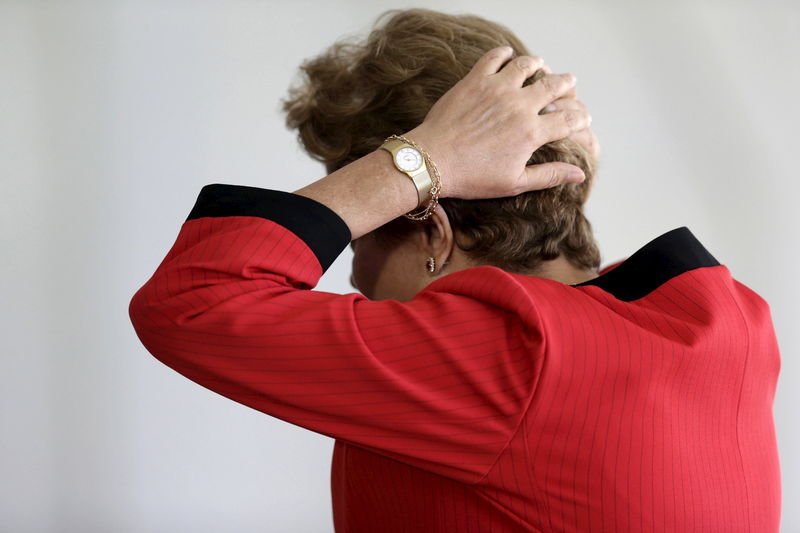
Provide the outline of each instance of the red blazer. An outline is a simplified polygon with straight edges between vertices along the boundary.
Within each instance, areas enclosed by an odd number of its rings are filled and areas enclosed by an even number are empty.
[[[695,531],[778,531],[780,508],[779,467],[772,409],[780,359],[768,303],[733,277],[684,226],[664,233],[591,281],[572,285],[483,265],[437,278],[410,301],[370,300],[358,293],[340,294],[311,290],[351,239],[345,221],[323,204],[290,192],[215,183],[204,187],[167,256],[130,301],[129,315],[142,344],[161,362],[204,387],[264,413],[336,439],[331,478],[334,523],[337,532]]]

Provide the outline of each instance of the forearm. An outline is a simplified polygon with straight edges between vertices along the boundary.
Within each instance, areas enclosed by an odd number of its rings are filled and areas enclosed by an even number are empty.
[[[387,150],[379,149],[294,192],[322,203],[338,214],[346,223],[354,240],[369,232],[402,215],[416,210],[418,202],[418,193],[412,181],[394,166],[391,155]],[[421,137],[414,129],[405,135],[427,149]]]

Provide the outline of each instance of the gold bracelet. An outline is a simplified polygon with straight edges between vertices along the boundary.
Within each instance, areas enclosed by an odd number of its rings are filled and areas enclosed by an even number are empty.
[[[431,199],[426,207],[420,213],[410,213],[403,215],[409,219],[419,221],[425,220],[431,216],[438,202],[439,194],[441,190],[441,178],[438,169],[428,153],[424,150],[415,142],[401,135],[393,135],[388,136],[386,140],[393,139],[399,139],[413,146],[421,152],[426,162],[426,166],[434,170],[431,174],[432,180],[432,186],[430,192]]]

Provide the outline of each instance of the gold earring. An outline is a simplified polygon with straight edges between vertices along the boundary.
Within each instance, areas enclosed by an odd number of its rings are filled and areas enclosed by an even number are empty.
[[[427,260],[427,268],[429,272],[433,273],[435,270],[435,258],[430,256]]]

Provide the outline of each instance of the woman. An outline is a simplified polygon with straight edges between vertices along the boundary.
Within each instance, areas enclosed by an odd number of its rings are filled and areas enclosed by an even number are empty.
[[[771,407],[780,360],[767,302],[732,277],[684,226],[657,237],[625,260],[599,271],[599,253],[582,208],[593,182],[596,151],[587,111],[575,97],[573,76],[552,73],[505,28],[474,16],[453,16],[422,9],[395,11],[360,44],[338,44],[303,67],[309,79],[283,104],[307,151],[324,162],[330,174],[294,192],[221,184],[204,187],[169,253],[130,303],[130,316],[140,340],[157,359],[199,384],[260,411],[336,439],[331,474],[336,531],[690,531],[777,531],[780,502],[779,473]],[[310,290],[350,241],[354,244],[353,282],[363,294],[336,294]],[[394,133],[402,139],[384,143]]]

